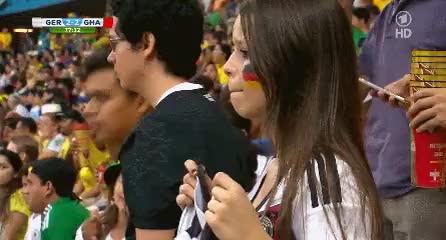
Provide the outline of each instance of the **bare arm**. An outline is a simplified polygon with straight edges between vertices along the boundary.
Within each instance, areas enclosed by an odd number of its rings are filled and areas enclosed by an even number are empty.
[[[140,229],[136,229],[136,239],[139,240],[153,239],[160,240],[171,240],[174,238],[175,234],[175,229],[167,230],[154,230]]]
[[[75,194],[79,196],[84,190],[84,188],[82,182],[79,180],[78,180],[75,185],[73,191]]]
[[[12,212],[8,218],[6,228],[5,226],[4,239],[18,239],[22,229],[24,228],[22,227],[27,225],[28,218],[25,214],[18,212]]]
[[[81,192],[83,193],[79,196],[83,199],[85,199],[95,197],[99,195],[100,193],[100,188],[99,184],[95,184],[94,186],[87,191]]]

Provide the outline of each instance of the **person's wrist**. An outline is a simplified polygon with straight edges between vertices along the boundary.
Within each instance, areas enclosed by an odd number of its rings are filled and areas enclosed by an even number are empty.
[[[246,239],[249,240],[272,240],[272,239],[265,231],[260,225],[258,225],[256,230],[252,231],[250,231],[250,233],[247,237]]]

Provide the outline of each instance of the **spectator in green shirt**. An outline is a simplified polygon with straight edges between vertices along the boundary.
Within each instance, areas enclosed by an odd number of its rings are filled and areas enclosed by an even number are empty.
[[[362,45],[362,43],[365,39],[366,38],[370,28],[370,14],[369,9],[365,8],[354,8],[352,12],[353,37],[355,46],[357,51]]]
[[[76,179],[76,173],[73,167],[69,163],[58,158],[50,158],[33,162],[28,170],[28,175],[26,179],[26,186],[22,191],[28,201],[31,212],[42,214],[41,221],[41,240],[74,240],[76,231],[83,221],[89,217],[89,213],[76,199],[72,192]]]

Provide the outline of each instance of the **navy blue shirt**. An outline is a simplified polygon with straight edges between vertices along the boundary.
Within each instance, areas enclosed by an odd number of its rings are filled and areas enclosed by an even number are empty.
[[[446,0],[395,0],[388,4],[378,18],[363,45],[359,57],[359,64],[361,73],[369,77],[371,82],[383,87],[410,73],[410,55],[412,49],[439,50],[446,50]],[[378,188],[383,198],[391,198],[404,194],[413,189],[410,182],[410,131],[406,114],[404,110],[391,108],[378,99],[373,99],[369,110],[366,131],[366,153]]]

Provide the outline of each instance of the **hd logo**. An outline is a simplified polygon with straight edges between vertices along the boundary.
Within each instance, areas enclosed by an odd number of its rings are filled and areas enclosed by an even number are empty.
[[[395,38],[398,39],[407,39],[411,37],[412,35],[412,30],[408,28],[407,28],[412,22],[412,17],[410,13],[406,11],[400,11],[396,16],[396,22],[399,27],[398,29],[398,26],[395,30]]]

